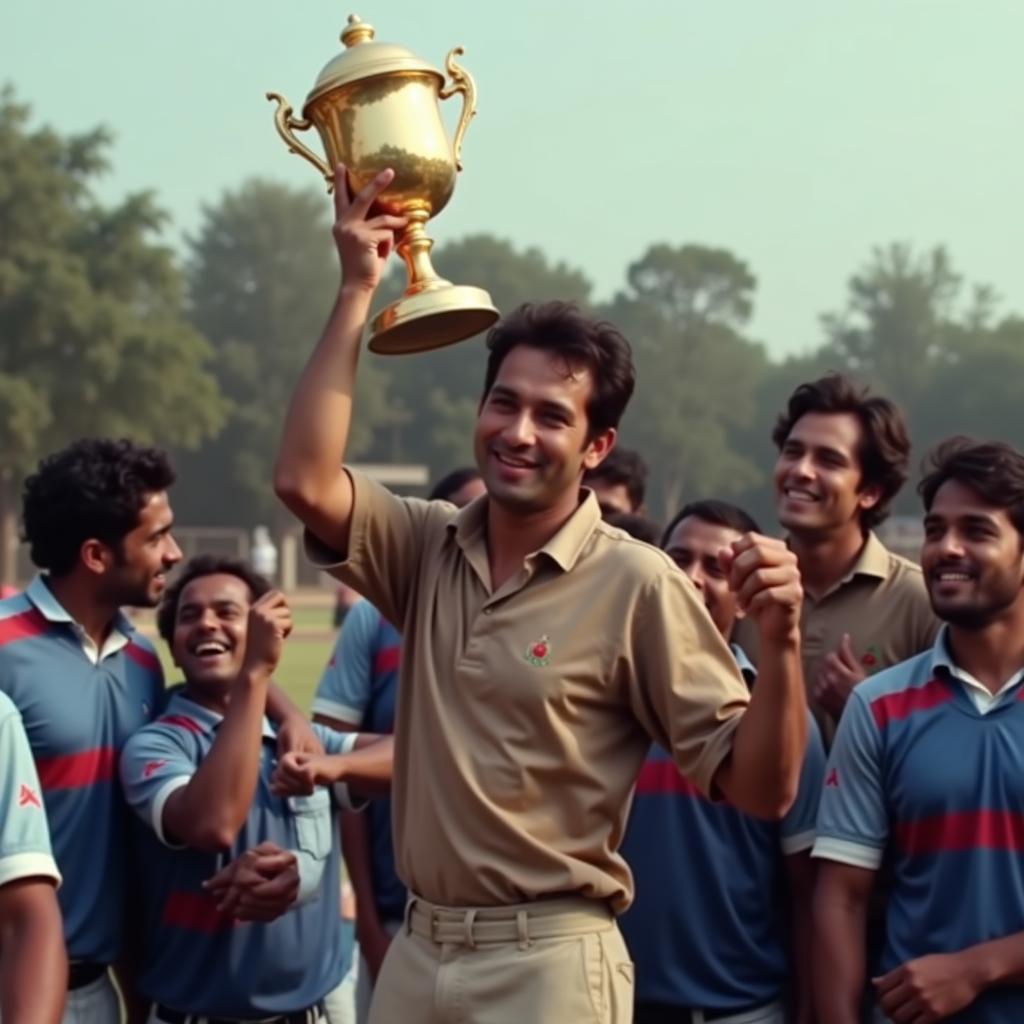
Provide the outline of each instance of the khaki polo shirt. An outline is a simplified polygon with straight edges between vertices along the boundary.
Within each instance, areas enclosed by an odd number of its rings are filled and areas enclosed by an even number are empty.
[[[812,695],[820,666],[829,652],[838,651],[844,633],[849,633],[854,654],[869,676],[932,647],[939,625],[931,608],[921,569],[918,565],[888,550],[872,531],[849,574],[816,601],[805,594],[801,624],[803,669],[809,696],[808,701],[820,725],[827,744],[831,743],[837,722],[816,705]],[[757,635],[748,623],[740,622],[736,637],[756,663]]]
[[[457,907],[496,906],[570,893],[609,901],[618,912],[629,906],[633,879],[618,852],[633,786],[652,738],[673,753],[679,766],[705,792],[726,755],[749,696],[734,660],[688,580],[663,553],[604,523],[596,500],[590,492],[560,531],[496,592],[492,589],[485,538],[486,496],[458,511],[444,503],[400,498],[351,469],[355,498],[347,561],[306,535],[309,558],[362,593],[403,633],[403,650],[397,711],[393,820],[397,873],[414,893],[435,903]]]

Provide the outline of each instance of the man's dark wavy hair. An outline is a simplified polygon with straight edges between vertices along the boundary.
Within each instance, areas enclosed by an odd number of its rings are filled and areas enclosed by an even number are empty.
[[[785,411],[779,416],[773,431],[772,438],[780,452],[798,420],[808,413],[838,414],[849,413],[856,417],[862,427],[862,440],[858,454],[861,471],[861,487],[878,486],[882,495],[876,505],[860,513],[861,528],[866,532],[874,528],[888,516],[891,503],[907,479],[911,446],[904,417],[898,406],[888,398],[872,394],[841,374],[829,374],[815,381],[802,384],[790,395]]]
[[[930,454],[926,463],[926,471],[917,488],[926,512],[930,511],[938,491],[947,481],[956,481],[974,492],[991,505],[1005,511],[1020,535],[1024,540],[1024,454],[1005,442],[982,442],[966,436],[955,436],[942,441]]]
[[[623,485],[626,489],[631,504],[634,509],[640,509],[644,503],[648,473],[648,466],[642,456],[635,450],[617,445],[596,468],[586,472],[584,476],[584,485],[597,481],[602,481],[612,486]]]
[[[156,614],[158,633],[170,647],[172,642],[181,595],[188,584],[201,577],[220,574],[235,576],[247,585],[253,602],[272,589],[271,583],[264,577],[256,572],[249,563],[242,560],[225,556],[207,554],[194,557],[181,568],[170,585],[165,590]]]
[[[176,474],[167,453],[157,448],[140,446],[126,439],[93,438],[80,440],[42,460],[36,471],[25,480],[22,499],[22,537],[30,546],[30,556],[35,565],[57,577],[65,575],[75,567],[82,544],[94,538],[118,550],[124,537],[137,526],[140,512],[152,495],[166,490],[175,482]]]
[[[582,368],[589,370],[595,384],[587,404],[588,440],[608,429],[617,427],[634,389],[635,373],[630,344],[613,324],[588,317],[575,304],[562,301],[551,301],[535,305],[525,304],[514,310],[491,330],[487,339],[489,353],[483,392],[485,398],[496,381],[501,364],[512,349],[520,345],[543,350],[563,359],[570,371],[577,372]]]

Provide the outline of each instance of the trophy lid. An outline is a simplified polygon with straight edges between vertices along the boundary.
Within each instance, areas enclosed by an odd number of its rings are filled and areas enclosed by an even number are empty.
[[[362,79],[400,72],[425,72],[435,75],[443,85],[444,77],[441,72],[403,47],[374,40],[375,30],[353,13],[340,37],[346,49],[335,57],[323,68],[306,100],[307,106],[318,97],[336,88]]]

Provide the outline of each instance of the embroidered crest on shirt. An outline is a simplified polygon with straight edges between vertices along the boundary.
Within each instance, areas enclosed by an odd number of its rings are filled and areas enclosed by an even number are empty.
[[[543,635],[541,638],[531,643],[527,648],[524,654],[525,660],[536,667],[543,667],[549,664],[551,651],[551,644],[547,635]]]
[[[142,776],[144,780],[149,778],[168,763],[165,759],[156,759],[158,760],[147,761],[143,768]]]
[[[880,669],[881,653],[877,645],[871,644],[861,658],[861,665],[869,676]]]
[[[839,784],[839,779],[837,770],[834,766],[830,771],[825,781],[825,788],[838,788]]]

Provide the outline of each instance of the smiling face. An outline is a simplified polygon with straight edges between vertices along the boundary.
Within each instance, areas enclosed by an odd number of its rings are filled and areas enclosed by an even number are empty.
[[[859,452],[862,440],[862,427],[853,413],[811,413],[804,414],[796,423],[782,445],[773,475],[779,522],[792,534],[821,536],[853,528],[860,530],[860,514],[878,503],[882,494],[876,485],[863,485]]]
[[[226,573],[214,573],[195,578],[186,585],[179,596],[171,648],[175,663],[182,669],[187,683],[220,692],[232,684],[240,672],[245,654],[248,620],[252,599],[248,585],[239,577]]]
[[[736,621],[740,616],[737,594],[729,588],[727,575],[719,562],[719,552],[730,549],[732,543],[742,537],[740,531],[724,525],[709,522],[694,515],[688,515],[674,527],[665,544],[664,551],[688,577],[698,590],[713,621],[725,639],[730,639]]]
[[[546,351],[520,344],[509,351],[502,362],[492,386],[480,405],[475,432],[475,455],[490,501],[523,514],[530,514],[575,501],[584,471],[598,464],[614,443],[615,431],[610,429],[588,440],[587,404],[593,385],[591,371],[581,368],[571,372],[564,361]]]
[[[104,589],[114,604],[136,607],[153,607],[157,605],[166,586],[166,573],[182,559],[182,553],[172,535],[173,517],[166,492],[159,492],[149,496],[140,511],[137,525],[114,548],[105,574]]]
[[[921,554],[921,562],[933,609],[939,618],[965,629],[980,629],[1006,616],[1021,603],[1024,580],[1024,556],[1020,535],[1005,510],[990,504],[961,482],[950,479],[939,487],[924,522],[925,536]]]

